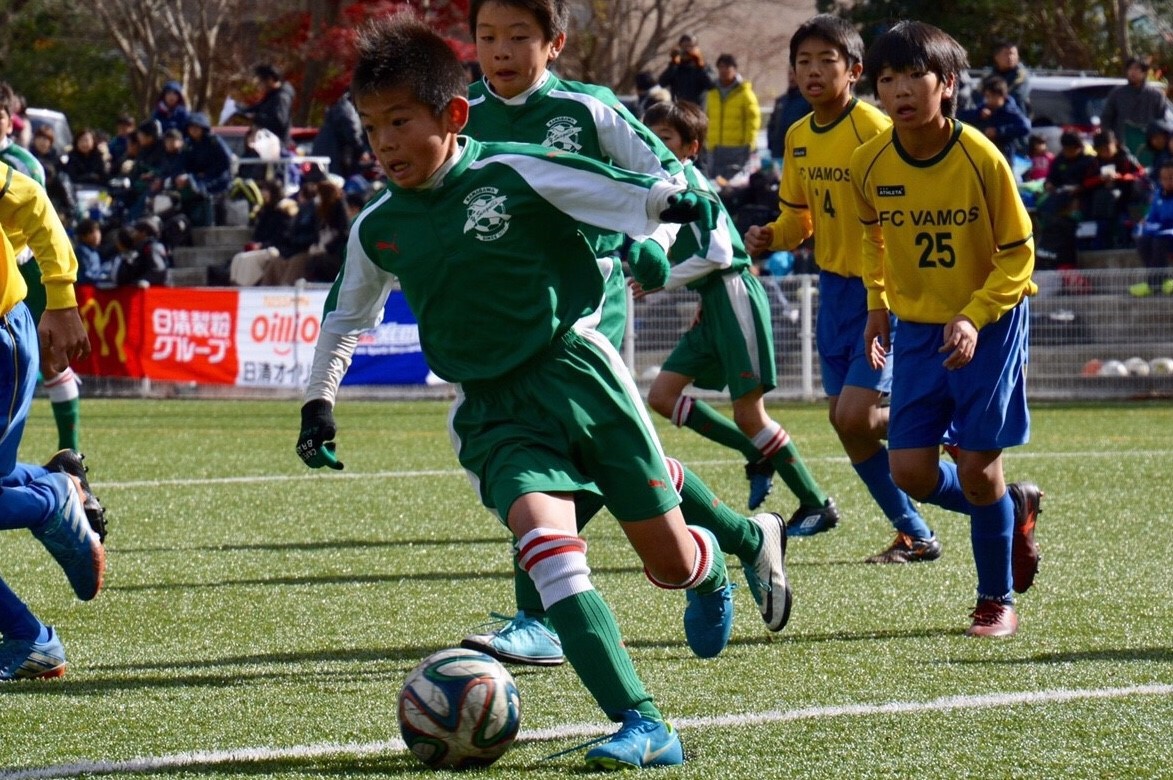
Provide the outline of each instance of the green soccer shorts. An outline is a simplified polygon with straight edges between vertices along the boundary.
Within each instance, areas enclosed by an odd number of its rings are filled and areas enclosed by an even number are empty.
[[[680,503],[665,465],[663,450],[637,390],[614,347],[597,330],[570,331],[539,356],[499,380],[464,384],[450,417],[450,427],[460,464],[466,469],[485,506],[505,520],[514,500],[527,493],[594,493],[602,496],[603,503],[620,521],[636,521],[662,515]]]

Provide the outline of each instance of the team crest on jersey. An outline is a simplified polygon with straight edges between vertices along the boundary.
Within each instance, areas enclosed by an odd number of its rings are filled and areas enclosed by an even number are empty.
[[[508,229],[511,217],[505,210],[506,196],[498,194],[499,190],[493,187],[483,187],[470,192],[463,201],[467,208],[467,216],[463,232],[474,231],[476,238],[481,241],[494,241],[503,236]]]
[[[878,185],[876,188],[876,193],[878,197],[903,197],[905,194],[905,189],[904,185]]]
[[[542,142],[543,146],[570,152],[580,152],[583,147],[579,140],[579,136],[582,130],[574,117],[561,116],[547,121],[547,136]]]

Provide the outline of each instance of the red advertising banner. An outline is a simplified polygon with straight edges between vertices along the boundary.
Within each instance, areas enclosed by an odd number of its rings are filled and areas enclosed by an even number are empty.
[[[89,375],[216,384],[234,384],[237,376],[237,361],[234,342],[238,292],[231,291],[152,287],[99,290],[89,285],[78,285],[77,290],[79,309],[91,341],[91,357],[86,361],[75,362],[74,367],[80,374]]]
[[[329,290],[270,287],[245,289],[134,287],[100,290],[88,285],[77,286],[79,309],[91,341],[91,357],[72,366],[81,375],[248,387],[298,388],[306,386],[321,325],[322,311]],[[360,348],[351,384],[421,384],[427,375],[413,319],[397,293],[389,299],[387,321],[364,337],[365,348]]]

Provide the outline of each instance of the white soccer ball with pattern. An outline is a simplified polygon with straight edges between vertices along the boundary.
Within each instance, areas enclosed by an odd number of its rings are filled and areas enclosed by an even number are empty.
[[[459,769],[488,766],[504,754],[516,737],[520,726],[520,696],[513,677],[498,661],[483,653],[467,649],[458,648],[439,651],[427,657],[409,673],[398,699],[398,717],[402,736],[409,750],[428,767]]]

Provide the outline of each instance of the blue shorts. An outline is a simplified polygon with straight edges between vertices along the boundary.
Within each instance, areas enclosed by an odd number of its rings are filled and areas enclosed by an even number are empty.
[[[32,313],[24,303],[18,303],[8,314],[0,318],[0,359],[6,367],[12,367],[0,376],[0,403],[3,409],[0,418],[3,429],[0,433],[0,476],[6,476],[16,468],[18,451],[33,397],[39,368],[39,340]]]
[[[899,322],[899,338],[893,342],[893,377],[889,426],[889,449],[936,447],[946,438],[968,451],[997,450],[1029,442],[1030,422],[1026,396],[1029,303],[1025,300],[996,322],[979,331],[977,346],[972,361],[961,369],[947,370],[942,365],[948,354],[939,352],[943,339],[943,325]]]
[[[864,348],[863,335],[868,315],[866,289],[859,277],[845,277],[822,270],[819,275],[819,305],[816,327],[816,343],[819,356],[823,389],[827,396],[839,396],[844,386],[859,387],[889,393],[892,380],[890,359],[881,370],[872,370]],[[891,318],[891,332],[895,333],[895,319]]]

